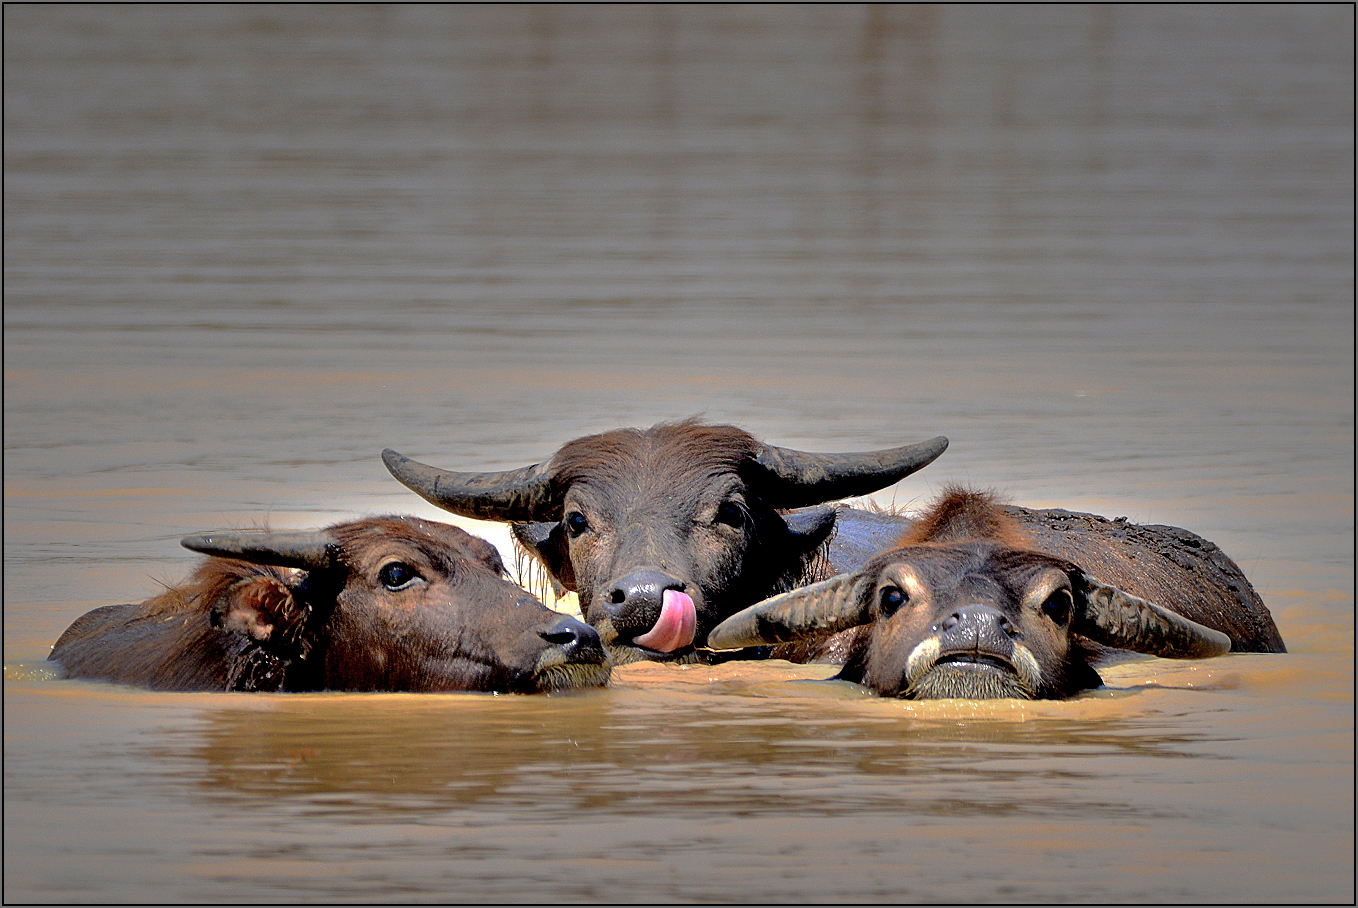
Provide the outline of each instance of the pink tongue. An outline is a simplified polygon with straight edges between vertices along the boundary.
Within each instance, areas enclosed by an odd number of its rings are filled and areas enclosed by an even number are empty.
[[[660,652],[672,652],[692,643],[696,627],[696,611],[692,600],[687,594],[674,590],[668,589],[663,592],[662,611],[654,626],[645,634],[634,638],[634,643]]]

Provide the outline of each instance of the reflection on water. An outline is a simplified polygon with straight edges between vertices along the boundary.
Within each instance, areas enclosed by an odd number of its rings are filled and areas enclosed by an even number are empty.
[[[1353,897],[1353,12],[1351,7],[185,7],[49,7],[5,6],[5,866],[5,900],[1003,900],[1144,901],[1345,900]],[[549,697],[159,694],[45,677],[42,659],[63,628],[89,607],[146,598],[190,570],[181,535],[228,526],[314,527],[373,512],[437,513],[388,478],[376,455],[386,445],[450,469],[504,469],[539,461],[578,434],[700,413],[804,450],[872,449],[948,434],[948,454],[875,501],[911,506],[950,480],[995,487],[1019,502],[1187,526],[1239,561],[1273,611],[1291,653],[1180,664],[1138,658],[1103,670],[1108,687],[1066,703],[908,703],[869,697],[821,665],[626,666],[607,690]],[[462,522],[499,544],[512,561],[503,526]]]
[[[1234,795],[1261,761],[1291,765],[1309,728],[1342,725],[1348,705],[1335,702],[1320,714],[1283,718],[1276,708],[1307,685],[1294,671],[1325,667],[1314,657],[1244,656],[1194,666],[1141,659],[1108,669],[1112,687],[1069,703],[892,702],[821,681],[827,668],[776,663],[709,667],[626,666],[613,690],[540,697],[457,695],[188,695],[178,698],[87,689],[82,697],[31,689],[45,714],[20,719],[45,743],[25,742],[17,770],[36,781],[57,776],[30,763],[34,750],[82,759],[111,729],[61,730],[71,709],[116,705],[134,733],[115,757],[96,760],[101,774],[64,783],[46,798],[42,816],[11,804],[8,828],[39,836],[48,830],[50,805],[85,805],[93,816],[132,819],[151,837],[175,828],[178,837],[157,844],[158,863],[135,871],[140,884],[176,897],[228,897],[241,886],[257,896],[351,897],[382,881],[403,893],[433,895],[457,879],[485,898],[630,899],[663,882],[667,898],[867,899],[872,897],[974,899],[1007,887],[1014,895],[1119,893],[1140,899],[1248,899],[1253,885],[1211,865],[1269,854],[1271,879],[1302,899],[1326,891],[1321,882],[1347,846],[1297,816],[1323,809],[1316,782],[1342,787],[1349,767],[1312,763],[1310,780],[1286,773],[1246,799]],[[51,857],[37,856],[13,877],[58,873],[72,897],[88,892]],[[111,847],[118,829],[91,825],[67,837],[81,852]],[[1186,874],[1179,862],[1164,863],[1171,842],[1203,865]],[[210,818],[211,828],[182,827],[190,815]],[[1240,675],[1255,679],[1258,691],[1242,695]]]
[[[1099,810],[1097,805],[1029,802],[1030,792],[972,789],[969,781],[1014,773],[1007,760],[1030,760],[1036,748],[1047,758],[1110,755],[1155,757],[1182,754],[1182,746],[1202,738],[1147,737],[1134,705],[1119,701],[1114,709],[1045,711],[1006,701],[997,708],[956,705],[919,719],[881,702],[840,709],[818,696],[809,704],[735,702],[692,694],[683,717],[673,717],[675,697],[654,677],[649,685],[623,687],[652,693],[634,698],[587,694],[563,697],[547,711],[534,704],[386,702],[386,698],[332,704],[320,715],[312,702],[262,710],[222,710],[209,716],[204,745],[194,749],[209,770],[199,783],[210,792],[268,799],[344,795],[349,810],[400,810],[403,796],[414,810],[491,808],[565,821],[578,812],[606,805],[612,813],[652,815],[663,801],[665,816],[703,815],[722,799],[746,815],[783,814],[788,808],[787,779],[795,776],[805,784],[796,797],[798,813],[825,816],[860,806],[902,806],[910,801],[909,777],[952,777],[975,798],[975,809],[990,810],[997,794],[1006,811]],[[974,766],[978,749],[992,752],[993,767]],[[719,754],[721,762],[695,774],[694,768]],[[1066,770],[1058,775],[1093,778],[1097,773]],[[741,695],[728,681],[722,697]],[[875,786],[873,776],[885,776],[886,788]]]

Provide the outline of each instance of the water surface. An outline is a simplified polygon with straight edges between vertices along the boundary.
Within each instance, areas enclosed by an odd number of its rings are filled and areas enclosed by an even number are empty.
[[[1353,899],[1353,12],[1351,7],[165,8],[5,7],[4,584],[6,901],[357,900],[782,900],[1347,901]],[[945,457],[873,500],[909,508],[958,480],[1001,490],[1014,501],[1182,525],[1221,544],[1259,588],[1292,652],[1185,663],[1138,659],[1104,671],[1108,687],[1068,703],[903,703],[825,682],[827,666],[625,667],[608,690],[550,697],[164,694],[45,677],[35,669],[65,626],[92,606],[143,599],[189,572],[182,534],[230,526],[314,527],[373,512],[440,514],[390,479],[376,455],[384,446],[453,469],[522,467],[578,434],[700,414],[807,451],[871,449],[949,435]],[[463,521],[507,550],[503,527]]]

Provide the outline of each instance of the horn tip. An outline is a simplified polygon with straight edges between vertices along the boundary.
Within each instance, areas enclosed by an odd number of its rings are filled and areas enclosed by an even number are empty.
[[[728,651],[742,649],[752,644],[739,642],[737,635],[728,631],[720,625],[708,634],[706,648],[719,651]]]
[[[917,446],[925,450],[930,458],[928,462],[931,462],[939,457],[948,449],[950,442],[946,436],[939,435]]]
[[[1209,641],[1208,648],[1211,657],[1226,655],[1232,651],[1234,644],[1230,636],[1216,629],[1204,627],[1205,635]]]
[[[940,435],[915,445],[908,446],[908,450],[914,453],[918,459],[915,464],[910,467],[910,472],[912,473],[936,461],[948,449],[950,442],[946,436]]]
[[[216,548],[211,534],[194,534],[183,537],[180,541],[181,546],[187,549],[197,552],[210,554]]]

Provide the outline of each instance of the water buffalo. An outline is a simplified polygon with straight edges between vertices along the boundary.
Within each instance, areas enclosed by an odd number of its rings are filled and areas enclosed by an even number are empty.
[[[550,610],[506,579],[499,554],[492,545],[455,527],[410,517],[379,517],[338,524],[317,532],[225,532],[186,537],[183,546],[209,555],[186,582],[142,603],[98,608],[77,619],[58,639],[51,656],[72,677],[110,680],[164,690],[292,691],[335,690],[536,692],[606,684],[611,669],[597,632],[582,622]]]
[[[1020,527],[1030,547],[1084,566],[1087,571],[1139,597],[1155,602],[1173,602],[1175,612],[1230,636],[1234,652],[1286,653],[1286,647],[1267,607],[1237,564],[1212,542],[1176,526],[1135,524],[1122,517],[1112,520],[1096,515],[1059,509],[1036,510],[1011,505],[1002,507],[1003,514]],[[914,527],[918,521],[910,517],[839,507],[835,535],[826,555],[835,573],[851,572]],[[838,661],[836,649],[845,642],[838,637],[782,649],[774,655],[794,661]]]
[[[835,527],[835,508],[808,506],[878,490],[929,464],[947,448],[946,437],[894,449],[852,454],[812,454],[765,444],[739,428],[686,421],[639,429],[620,429],[567,442],[546,462],[502,473],[458,473],[427,466],[386,449],[383,460],[396,479],[439,507],[464,516],[513,522],[515,539],[541,562],[559,585],[578,594],[583,616],[599,630],[616,663],[647,659],[693,661],[710,628],[729,615],[772,594],[828,575],[817,560]]]
[[[844,665],[837,678],[860,683],[883,695],[917,699],[1064,698],[1103,683],[1091,663],[1109,647],[1173,658],[1206,658],[1230,651],[1231,638],[1098,579],[1077,564],[1035,548],[1022,523],[1003,510],[991,495],[952,487],[894,546],[870,558],[859,570],[780,595],[736,614],[713,629],[707,641],[714,648],[748,647],[840,633],[847,640]]]

